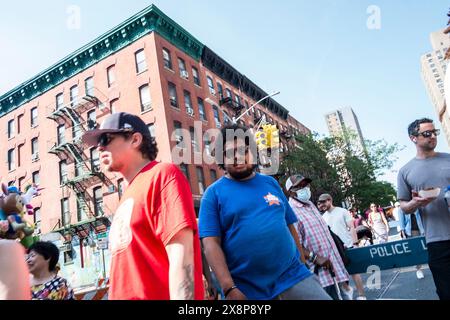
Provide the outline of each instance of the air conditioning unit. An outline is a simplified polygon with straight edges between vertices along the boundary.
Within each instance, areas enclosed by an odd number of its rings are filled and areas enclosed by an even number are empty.
[[[195,115],[194,114],[194,110],[192,108],[188,108],[187,110],[187,114],[191,116]]]
[[[37,152],[33,154],[32,155],[32,160],[33,162],[39,160],[39,153]]]
[[[183,70],[182,72],[181,70],[181,76],[186,79],[190,78],[189,77],[189,75],[187,71]]]
[[[178,106],[177,101],[178,100],[174,97],[170,97],[170,102],[172,106]]]
[[[212,95],[216,95],[216,92],[214,88],[210,88],[210,92]]]

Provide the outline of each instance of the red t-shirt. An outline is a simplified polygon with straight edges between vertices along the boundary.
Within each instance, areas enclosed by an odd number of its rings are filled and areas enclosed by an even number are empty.
[[[156,300],[170,300],[169,285],[169,262],[165,247],[178,232],[186,227],[194,230],[194,275],[195,299],[204,299],[204,290],[202,278],[202,263],[200,243],[192,196],[188,181],[180,170],[174,164],[165,164],[154,161],[145,166],[141,171],[132,181],[124,193],[114,216],[109,236],[112,258],[111,265],[109,299],[114,300],[129,300],[133,299]]]

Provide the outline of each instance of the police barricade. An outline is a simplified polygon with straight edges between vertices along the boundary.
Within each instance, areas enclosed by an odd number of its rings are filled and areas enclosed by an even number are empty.
[[[418,237],[413,237],[396,241],[356,248],[348,249],[345,252],[350,261],[346,268],[349,274],[355,274],[366,273],[370,268],[377,267],[382,270],[405,267],[428,263],[428,256],[425,237],[422,236]]]

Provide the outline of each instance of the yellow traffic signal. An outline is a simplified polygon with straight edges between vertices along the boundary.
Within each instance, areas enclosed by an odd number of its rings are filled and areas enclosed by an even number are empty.
[[[255,135],[256,137],[256,143],[259,149],[267,149],[269,146],[267,136],[267,134],[265,130],[258,130]]]

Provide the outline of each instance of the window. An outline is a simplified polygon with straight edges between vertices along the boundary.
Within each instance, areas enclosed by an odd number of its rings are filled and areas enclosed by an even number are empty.
[[[10,149],[9,151],[8,149],[8,157],[7,155],[8,163],[8,170],[11,171],[15,169],[15,151],[14,149]]]
[[[199,143],[198,145],[197,138],[195,133],[195,129],[192,127],[190,127],[190,132],[191,142],[192,148],[194,152],[200,152]]]
[[[187,165],[182,163],[181,165],[180,163],[180,169],[183,173],[189,182],[190,180],[190,179],[188,167]]]
[[[38,206],[38,208],[34,208],[34,216],[33,214],[34,218],[34,222],[37,226],[41,221],[41,210]]]
[[[116,189],[118,189],[118,193],[119,199],[120,200],[123,194],[124,190],[124,179],[122,178],[117,181],[118,188]]]
[[[156,137],[156,134],[155,125],[156,124],[152,123],[147,125],[151,136],[154,137]]]
[[[208,76],[207,79],[207,80],[209,91],[211,94],[215,95],[215,91],[214,84],[212,78]]]
[[[198,71],[195,67],[192,67],[192,71],[194,83],[199,86],[200,86],[200,80],[199,76]]]
[[[91,170],[95,172],[98,172],[100,169],[100,162],[99,153],[97,149],[95,147],[90,150],[91,164]]]
[[[104,211],[103,210],[103,198],[102,187],[97,187],[93,189],[94,197],[94,210],[95,216],[98,216],[103,215]]]
[[[36,171],[32,173],[32,182],[35,184],[39,185],[40,183],[40,178],[39,171]]]
[[[13,138],[15,134],[15,120],[13,119],[8,121],[8,139]]]
[[[226,93],[227,97],[232,98],[232,93],[230,89],[226,88]]]
[[[70,88],[70,102],[72,107],[74,107],[78,102],[78,94],[79,94],[78,90],[78,86],[76,85]]]
[[[118,108],[118,99],[115,99],[111,101],[110,104],[110,110],[111,114],[117,112]]]
[[[114,85],[116,80],[115,75],[115,65],[113,65],[107,68],[107,77],[108,87],[110,87]]]
[[[192,116],[194,115],[194,111],[192,107],[192,104],[190,92],[184,90],[184,98],[185,106],[187,114]]]
[[[56,108],[57,110],[62,108],[64,104],[64,98],[63,93],[61,93],[56,96]]]
[[[21,160],[21,156],[23,153],[24,144],[22,144],[18,146],[17,159],[17,167],[20,167],[22,163]]]
[[[80,192],[76,194],[77,212],[77,218],[78,222],[80,222],[86,220],[87,220],[87,209],[85,197],[85,193],[84,192]]]
[[[22,177],[18,179],[18,186],[19,190],[22,190],[22,186],[23,188],[24,186],[25,177]]]
[[[200,118],[202,120],[207,121],[206,114],[205,112],[203,100],[200,98],[198,98],[198,106]]]
[[[203,138],[206,154],[209,156],[211,156],[211,151],[210,147],[211,143],[211,140],[209,136],[208,132],[206,132]]]
[[[199,192],[201,195],[204,193],[205,187],[204,179],[203,168],[201,167],[196,167],[197,178],[198,182]]]
[[[66,160],[62,160],[61,162],[60,160],[59,167],[60,181],[60,185],[62,185],[66,182],[68,177],[67,174],[67,164]]]
[[[217,180],[217,172],[213,169],[211,169],[210,172],[211,181],[214,182]]]
[[[239,107],[241,103],[240,96],[236,95],[235,94],[235,99],[237,106],[238,107]]]
[[[72,127],[72,137],[74,140],[78,140],[81,139],[83,133],[83,129],[81,124],[82,120],[78,115],[79,114],[74,113],[71,118],[73,119],[72,122],[73,126]]]
[[[31,126],[32,128],[37,126],[38,125],[38,121],[37,117],[38,115],[37,111],[37,107],[35,107],[31,109]]]
[[[96,128],[97,127],[96,116],[96,111],[95,109],[90,111],[87,114],[87,120],[88,130],[92,130]]]
[[[217,106],[213,106],[213,111],[215,122],[217,128],[221,128],[220,118],[219,113],[218,107]]]
[[[135,53],[136,67],[136,71],[138,74],[143,72],[147,70],[147,65],[145,55],[143,48]]]
[[[59,126],[58,125],[57,132],[57,144],[60,145],[65,143],[65,125],[63,124]]]
[[[224,123],[226,124],[231,123],[231,119],[227,112],[223,111],[222,110],[224,117]]]
[[[90,77],[85,80],[85,90],[86,96],[94,96],[94,82],[93,77]]]
[[[183,59],[179,58],[178,57],[178,61],[180,76],[186,79],[188,79],[188,73],[186,69],[185,61]]]
[[[178,108],[177,96],[176,85],[171,82],[168,83],[169,94],[170,102],[171,106]]]
[[[8,187],[16,185],[15,184],[15,180],[12,180],[14,181],[10,181],[8,184]]]
[[[69,200],[68,198],[64,198],[62,199],[61,200],[61,211],[62,223],[63,225],[67,225],[71,223],[71,217],[69,207]]]
[[[174,121],[175,135],[177,144],[175,145],[180,148],[185,148],[184,140],[183,138],[182,127],[181,123],[177,121]]]
[[[140,99],[141,105],[141,111],[151,110],[151,99],[149,87],[148,85],[144,85],[139,88]]]
[[[84,172],[83,167],[83,163],[81,159],[75,158],[74,161],[75,173],[75,177],[77,177],[81,175],[83,175]]]
[[[17,121],[17,133],[20,134],[21,132],[21,126],[23,122],[23,119],[24,115],[22,114],[18,116]]]
[[[221,83],[218,82],[217,85],[219,96],[220,99],[224,98],[223,97],[223,88],[221,84]]]
[[[32,160],[37,160],[39,157],[38,138],[36,137],[31,140],[31,146]]]
[[[164,67],[165,67],[172,70],[172,66],[171,55],[169,50],[165,48],[162,49],[163,53]]]

